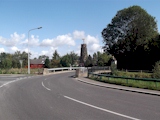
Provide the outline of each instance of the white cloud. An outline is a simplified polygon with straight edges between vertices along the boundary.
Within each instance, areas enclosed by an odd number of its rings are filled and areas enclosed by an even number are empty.
[[[0,53],[5,52],[5,49],[4,48],[0,48]]]
[[[20,50],[21,49],[19,49],[15,46],[14,46],[10,48],[11,52],[13,53]]]
[[[26,45],[30,44],[29,45],[30,47],[34,46],[38,46],[39,44],[39,36],[36,36],[36,37],[33,35],[32,34],[29,40],[29,43],[28,43],[28,39],[24,40],[25,41],[20,42],[20,44],[28,46]]]
[[[65,34],[67,35],[60,35],[53,39],[45,39],[41,42],[40,46],[45,46],[45,47],[49,46],[56,47],[66,45],[75,46],[75,42],[73,38],[72,38],[70,34]]]
[[[94,37],[90,35],[87,35],[85,39],[85,43],[88,45],[91,45],[95,43],[98,44],[99,42],[98,38]]]
[[[77,30],[73,32],[73,37],[74,39],[78,39],[83,40],[81,39],[85,38],[85,32],[83,31],[77,31]]]
[[[101,48],[99,44],[95,43],[91,45],[87,48],[90,50],[88,50],[90,54],[94,54],[92,53],[99,51]]]
[[[72,34],[68,33],[70,34],[59,35],[56,37],[52,39],[45,39],[41,41],[40,41],[38,36],[31,35],[30,37],[29,48],[32,55],[31,54],[31,58],[37,57],[41,55],[46,55],[52,58],[53,52],[57,49],[60,55],[62,56],[71,51],[73,51],[79,55],[80,55],[81,45],[83,37],[84,38],[87,45],[87,48],[88,54],[92,55],[94,52],[101,51],[100,41],[98,38],[98,37],[90,35],[85,35],[85,33],[86,32],[82,31],[75,30]],[[25,35],[23,34],[18,34],[15,32],[12,34],[11,34],[9,39],[0,36],[0,44],[5,46],[2,48],[0,48],[0,52],[5,52],[9,50],[9,53],[12,53],[17,51],[18,50],[22,52],[24,51],[28,53],[28,49],[27,44],[28,46],[28,41],[27,37],[25,40]],[[42,50],[42,47],[46,47],[44,48]],[[26,46],[23,46],[24,45]]]
[[[0,44],[10,47],[14,46],[20,43],[20,41],[24,39],[25,37],[25,35],[23,34],[20,35],[15,32],[9,36],[12,38],[7,39],[0,36]]]

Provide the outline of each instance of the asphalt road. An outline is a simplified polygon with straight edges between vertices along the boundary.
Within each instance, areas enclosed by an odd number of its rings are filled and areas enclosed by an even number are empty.
[[[80,82],[70,76],[75,74],[72,72],[68,72],[70,73],[65,73],[57,74],[46,76],[39,76],[23,79],[19,79],[12,81],[7,82],[0,86],[0,120],[136,120],[140,119],[145,120],[160,120],[160,97],[158,96],[144,94],[118,90],[100,87],[87,84]]]

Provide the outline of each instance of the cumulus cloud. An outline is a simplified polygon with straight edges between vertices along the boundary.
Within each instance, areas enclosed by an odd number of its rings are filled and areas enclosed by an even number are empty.
[[[41,41],[39,40],[39,36],[30,35],[29,44],[31,54],[32,54],[31,58],[37,57],[41,55],[46,55],[52,58],[53,53],[56,49],[61,52],[58,54],[63,55],[70,51],[73,51],[79,55],[80,55],[80,47],[83,42],[82,43],[82,39],[85,39],[85,43],[87,44],[88,54],[92,55],[94,52],[101,51],[100,41],[98,38],[98,37],[87,34],[83,31],[80,31],[76,30],[71,33],[62,35],[58,35],[57,37],[53,38],[44,39]],[[0,48],[0,52],[6,52],[5,50],[6,48],[4,47],[8,47],[7,50],[8,51],[12,53],[18,50],[20,51],[24,51],[28,53],[28,47],[26,47],[28,44],[28,39],[24,37],[26,36],[23,34],[19,34],[15,32],[12,34],[11,34],[9,39],[4,37],[0,36],[0,44],[5,46],[2,48]],[[42,46],[43,48],[43,49],[41,48]],[[26,46],[23,46],[24,45]]]
[[[14,46],[10,48],[11,52],[15,52],[21,50],[19,49],[15,46]]]
[[[95,44],[93,44],[88,47],[89,51],[89,53],[93,54],[95,52],[99,51],[101,47],[99,44],[93,43]]]
[[[75,46],[75,42],[73,38],[72,38],[70,34],[65,34],[67,35],[60,35],[55,38],[51,39],[45,39],[41,42],[40,46],[45,46],[45,47],[49,46],[56,47],[60,46],[65,45]]]
[[[23,45],[27,45],[30,44],[29,45],[30,47],[33,46],[38,46],[39,44],[39,36],[37,36],[31,35],[31,36],[28,43],[28,39],[27,39],[19,43]]]
[[[73,38],[76,39],[81,39],[81,41],[84,37],[85,39],[85,32],[83,31],[77,31],[77,30],[73,32]]]
[[[6,52],[5,51],[5,49],[4,48],[0,48],[0,53]]]
[[[5,38],[4,38],[0,36],[0,44],[10,47],[14,46],[18,44],[19,44],[19,42],[25,38],[25,35],[24,34],[20,34],[20,35],[15,32],[12,34],[11,34],[9,39]]]

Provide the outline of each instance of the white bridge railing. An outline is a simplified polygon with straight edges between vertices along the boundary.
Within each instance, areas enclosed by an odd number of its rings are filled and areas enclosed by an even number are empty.
[[[62,71],[66,70],[64,71],[69,70],[74,70],[79,69],[83,70],[87,68],[83,67],[62,67],[60,68],[51,68],[47,70],[50,72]]]

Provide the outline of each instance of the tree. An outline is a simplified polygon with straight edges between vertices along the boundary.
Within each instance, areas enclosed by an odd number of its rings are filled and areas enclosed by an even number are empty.
[[[145,59],[149,58],[148,52],[149,48],[149,41],[156,36],[158,32],[157,28],[157,24],[155,20],[155,18],[150,15],[143,9],[139,6],[132,6],[119,11],[118,11],[116,15],[112,20],[110,24],[108,24],[106,28],[103,29],[102,34],[103,39],[105,44],[104,48],[106,52],[108,52],[113,55],[114,55],[118,62],[118,66],[116,66],[120,69],[124,68],[127,69],[142,69],[146,67],[147,62],[148,61],[144,62]]]
[[[60,56],[57,51],[56,49],[55,52],[53,54],[51,62],[51,67],[59,67],[60,65]]]
[[[42,55],[37,58],[39,59],[45,59],[49,56],[43,55]]]
[[[97,54],[95,52],[93,55],[93,66],[97,66],[98,60]]]
[[[9,54],[4,52],[0,54],[2,55],[0,57],[1,61],[1,66],[0,67],[4,69],[8,68],[6,69],[8,69],[12,67],[12,56]]]
[[[85,60],[85,67],[92,67],[93,65],[93,61],[91,56],[89,55],[87,58],[86,62]]]
[[[75,66],[76,66],[76,63],[79,57],[78,56],[78,55],[73,52],[70,52],[70,53],[63,56],[62,57],[60,61],[60,64],[64,67],[69,67],[70,65]]]
[[[72,62],[70,57],[69,54],[64,55],[61,59],[60,62],[60,64],[64,67],[69,67],[71,63]]]
[[[48,56],[45,60],[45,66],[46,68],[50,68],[50,61]]]

